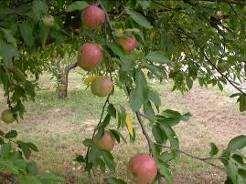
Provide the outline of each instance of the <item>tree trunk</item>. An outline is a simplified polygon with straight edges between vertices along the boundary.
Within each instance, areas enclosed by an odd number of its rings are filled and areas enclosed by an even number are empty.
[[[77,66],[77,63],[72,63],[74,64],[71,64],[65,67],[64,71],[58,76],[58,81],[59,83],[57,89],[58,94],[58,98],[63,99],[65,99],[67,97],[68,85],[68,77],[70,70],[71,70]]]

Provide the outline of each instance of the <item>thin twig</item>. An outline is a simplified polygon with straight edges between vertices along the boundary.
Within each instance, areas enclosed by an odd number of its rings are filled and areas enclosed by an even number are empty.
[[[7,91],[7,102],[9,109],[12,109],[11,102],[10,98],[9,91]]]
[[[208,157],[206,158],[202,158],[191,154],[179,149],[175,149],[175,151],[177,151],[187,156],[192,158],[203,162],[216,168],[222,171],[225,171],[224,168],[221,167],[208,161],[210,158],[210,160],[213,159],[219,159],[217,158]],[[163,148],[172,149],[174,149],[169,146],[161,145],[159,145],[163,147]]]
[[[221,72],[219,68],[209,59],[207,55],[203,52],[203,54],[205,58],[207,61],[208,62],[209,62],[214,69],[224,78],[236,89],[243,94],[245,94],[245,92],[232,81],[225,75]]]
[[[151,147],[152,143],[151,139],[148,134],[146,130],[145,129],[144,125],[143,124],[143,120],[142,120],[140,112],[135,112],[136,116],[141,127],[143,133],[147,141],[149,149],[149,152],[152,153],[152,148],[151,150],[152,146]]]
[[[95,128],[93,132],[93,135],[92,137],[93,139],[98,128],[102,122],[103,117],[104,115],[105,109],[107,104],[109,104],[109,99],[111,95],[111,92],[107,97],[106,102],[105,100],[104,104],[102,108],[102,111],[100,117],[99,122]]]

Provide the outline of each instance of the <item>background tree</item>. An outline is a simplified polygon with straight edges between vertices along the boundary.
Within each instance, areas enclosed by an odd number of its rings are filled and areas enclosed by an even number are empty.
[[[60,96],[67,97],[68,72],[75,67],[79,66],[94,76],[88,79],[92,86],[92,92],[99,96],[107,96],[99,122],[91,139],[87,139],[83,142],[88,148],[87,156],[77,156],[77,160],[84,163],[88,171],[99,165],[102,170],[109,169],[114,170],[113,156],[109,151],[102,149],[95,143],[95,139],[101,139],[109,131],[111,136],[120,142],[120,127],[127,126],[132,140],[136,136],[129,123],[125,108],[117,109],[110,101],[110,97],[113,93],[112,80],[114,85],[124,90],[129,99],[129,103],[132,110],[134,112],[149,146],[150,157],[154,159],[158,169],[158,183],[162,175],[171,184],[172,179],[168,164],[174,158],[180,155],[179,142],[172,127],[182,120],[186,120],[190,115],[184,114],[168,109],[163,112],[159,112],[160,100],[158,93],[151,88],[149,79],[172,79],[174,83],[173,90],[179,90],[184,92],[192,88],[194,80],[198,80],[201,86],[216,85],[222,90],[224,85],[229,83],[239,92],[231,95],[238,98],[240,112],[246,110],[246,95],[240,83],[245,80],[246,67],[245,58],[245,2],[241,0],[224,0],[217,1],[207,0],[159,1],[151,0],[147,1],[129,0],[112,1],[108,0],[94,1],[72,1],[12,0],[4,0],[0,6],[0,78],[10,111],[16,120],[24,114],[23,100],[34,100],[36,83],[40,74],[52,65],[50,61],[58,56],[63,57],[67,52],[71,53],[78,51],[78,59],[65,67],[62,73],[61,82],[65,92]],[[243,156],[237,151],[245,146],[245,136],[239,136],[231,141],[228,146],[218,158],[224,163],[228,177],[227,182],[243,184],[245,173]],[[142,117],[150,122],[154,139],[147,133]],[[116,118],[118,123],[118,129],[107,130],[111,118]],[[217,155],[217,147],[212,145],[211,156]],[[112,177],[109,181],[120,181]],[[94,60],[94,66],[89,62]]]

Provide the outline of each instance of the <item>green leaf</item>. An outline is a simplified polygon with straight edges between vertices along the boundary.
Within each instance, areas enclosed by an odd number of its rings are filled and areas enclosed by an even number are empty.
[[[167,183],[168,184],[172,184],[173,182],[173,177],[168,165],[166,163],[162,163],[158,162],[158,166],[160,174],[163,175]]]
[[[171,126],[173,126],[177,124],[181,121],[186,121],[190,118],[191,114],[189,113],[181,114],[177,111],[171,110],[172,109],[168,109],[164,111],[160,114],[162,115],[157,115],[156,117],[158,122],[165,124],[167,124]]]
[[[118,123],[117,128],[124,127],[125,126],[126,116],[126,111],[124,107],[123,106],[119,106],[121,107],[117,108],[117,119]]]
[[[16,168],[17,167],[19,171],[19,172],[24,173],[26,173],[27,162],[23,159],[15,159],[12,161]]]
[[[238,173],[237,165],[230,159],[227,166],[226,167],[227,173],[230,178],[231,179],[233,184],[239,184],[238,179],[238,175],[237,171]]]
[[[0,172],[10,172],[10,173],[18,175],[19,173],[19,168],[15,166],[13,162],[9,160],[1,160],[0,158]]]
[[[85,9],[88,5],[88,3],[84,1],[76,1],[72,3],[68,6],[66,11],[69,12],[75,11],[76,10],[80,10],[78,11]]]
[[[119,46],[113,43],[107,45],[114,54],[120,58],[126,58],[127,56]]]
[[[126,182],[120,179],[113,177],[109,177],[111,178],[107,178],[106,182],[108,183],[106,184],[128,184]]]
[[[18,54],[18,53],[17,49],[9,44],[0,44],[0,59],[1,57],[6,61],[10,61],[12,58],[17,56]]]
[[[140,0],[142,1],[138,1],[138,4],[145,10],[149,8],[150,8],[151,4],[151,1],[145,0]]]
[[[40,0],[35,0],[33,1],[32,12],[32,18],[33,16],[34,20],[39,21],[42,17],[48,13],[48,8],[46,3],[44,2],[46,1]]]
[[[34,144],[30,142],[28,142],[26,143],[28,147],[32,149],[32,150],[37,152],[38,150],[37,146]]]
[[[158,124],[154,124],[152,127],[152,133],[155,139],[158,144],[163,144],[167,139],[165,132],[164,132]]]
[[[108,109],[107,110],[110,115],[111,116],[115,118],[116,118],[116,109],[113,104],[110,103],[108,106]]]
[[[210,147],[211,149],[209,154],[211,155],[209,156],[214,156],[218,153],[219,149],[217,147],[214,143],[210,143]]]
[[[84,145],[88,147],[88,146],[92,146],[94,144],[92,140],[90,139],[85,139],[83,142]]]
[[[246,111],[246,94],[241,94],[239,98],[238,99],[239,105],[239,109],[241,112]]]
[[[95,163],[98,158],[102,155],[102,151],[97,148],[96,145],[92,145],[91,149],[88,155],[88,159],[89,163]]]
[[[31,150],[28,144],[24,142],[20,141],[17,141],[18,146],[22,151],[24,155],[28,160],[29,156],[30,158]]]
[[[10,139],[16,138],[17,136],[18,135],[16,130],[11,130],[5,134],[5,138]]]
[[[246,180],[246,169],[239,169],[238,172],[239,175]]]
[[[167,137],[167,139],[170,143],[170,147],[171,151],[175,154],[176,157],[180,155],[179,148],[179,141],[177,136],[174,130],[167,124],[161,124],[162,129],[164,130]]]
[[[186,77],[186,83],[188,88],[191,89],[193,85],[193,81],[191,77]]]
[[[159,160],[162,162],[167,163],[175,158],[177,156],[172,152],[165,152],[161,153],[161,155],[159,156]]]
[[[229,96],[231,97],[232,98],[242,95],[241,94],[241,93],[235,93]]]
[[[110,129],[110,133],[111,133],[118,143],[120,143],[120,136],[121,138],[120,132],[116,131],[118,130]]]
[[[160,105],[161,107],[161,100],[160,96],[158,92],[153,90],[149,90],[148,92],[149,100],[153,102],[157,110],[158,112],[159,110]]]
[[[126,9],[127,14],[138,24],[141,26],[149,29],[153,27],[152,26],[148,20],[141,14],[137,12],[136,12],[133,10]]]
[[[30,24],[26,23],[23,23],[19,25],[20,32],[22,37],[24,41],[27,46],[32,47],[34,44],[33,29]]]
[[[150,60],[152,62],[156,63],[165,64],[170,63],[169,59],[167,58],[164,52],[158,51],[152,51],[154,52],[150,52],[146,57],[146,59]]]
[[[188,112],[188,113],[183,114],[180,119],[182,121],[188,121],[189,119],[192,115]]]
[[[99,129],[103,129],[102,130],[106,128],[110,122],[111,118],[111,115],[108,113],[105,117],[101,124],[100,123]]]
[[[161,113],[161,114],[167,118],[175,118],[176,119],[180,117],[181,115],[178,111],[170,110],[172,109],[168,109],[164,111]]]
[[[112,171],[116,170],[115,169],[115,163],[113,159],[113,157],[111,153],[107,151],[102,151],[102,153],[103,159],[107,167]]]
[[[238,136],[232,139],[229,143],[227,149],[228,151],[232,152],[246,147],[246,137],[245,135],[242,135]]]
[[[125,53],[118,45],[111,43],[106,45],[108,46],[108,48],[112,51],[114,55],[120,59],[119,61],[118,61],[122,71],[130,71],[133,67],[134,63],[132,59],[129,55],[125,54]]]
[[[243,156],[239,154],[234,154],[230,157],[233,158],[238,164],[242,164],[243,166],[244,163]]]
[[[7,40],[7,42],[11,44],[15,47],[17,47],[16,39],[14,37],[10,30],[2,28],[0,29],[3,31],[5,39]]]
[[[143,104],[143,108],[144,114],[145,114],[150,118],[154,120],[155,113],[151,103],[152,102],[148,101]]]
[[[143,104],[145,100],[145,95],[144,95],[146,91],[147,85],[146,79],[143,72],[140,70],[139,69],[136,73],[135,79],[136,87],[132,93],[130,97],[130,105],[133,111],[138,111],[141,107]]]

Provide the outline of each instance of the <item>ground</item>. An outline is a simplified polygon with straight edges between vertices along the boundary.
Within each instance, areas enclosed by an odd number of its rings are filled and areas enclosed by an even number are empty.
[[[73,161],[76,154],[83,154],[86,150],[82,143],[83,139],[91,136],[93,130],[98,120],[101,108],[104,102],[103,98],[93,96],[89,90],[83,84],[81,75],[77,73],[72,73],[69,79],[70,83],[68,100],[58,100],[55,88],[55,83],[46,74],[41,78],[40,85],[35,102],[26,102],[27,112],[19,124],[7,125],[0,123],[0,129],[6,130],[13,129],[18,129],[20,139],[32,141],[38,145],[40,151],[32,155],[31,159],[38,161],[41,171],[50,170],[65,175],[67,183],[88,183],[88,176],[83,171],[82,167]],[[189,121],[181,123],[175,127],[180,140],[182,150],[202,157],[208,155],[209,149],[209,143],[213,142],[221,148],[225,147],[229,140],[235,136],[246,133],[246,117],[245,113],[240,113],[234,99],[229,98],[227,93],[222,93],[218,89],[210,88],[201,88],[196,85],[192,90],[184,94],[177,92],[171,92],[171,82],[165,82],[160,84],[152,82],[155,89],[160,92],[162,99],[163,109],[167,108],[181,111],[182,113],[189,112],[193,115]],[[206,164],[183,155],[173,166],[174,183],[181,184],[213,184],[223,183],[225,176],[222,172]],[[141,135],[135,143],[121,143],[117,145],[113,152],[117,161],[117,171],[116,175],[132,183],[132,177],[127,171],[127,165],[129,158],[138,152],[147,152],[147,147],[145,141]],[[117,89],[111,101],[115,104],[127,105],[127,99],[119,89]],[[104,174],[99,173],[95,173],[94,183],[103,183]],[[0,91],[0,112],[7,107]],[[106,175],[112,175],[112,173],[106,173]],[[136,121],[135,126],[139,129]],[[140,135],[140,130],[136,132]],[[125,136],[127,136],[126,129]]]

